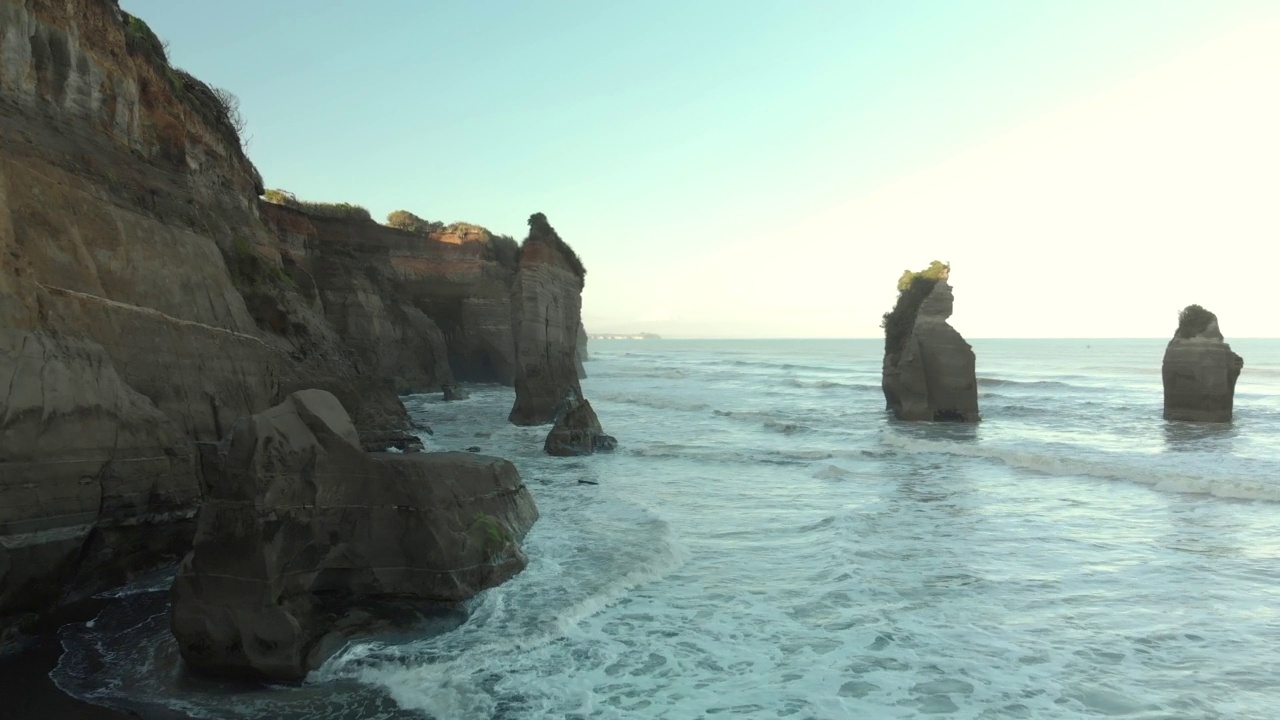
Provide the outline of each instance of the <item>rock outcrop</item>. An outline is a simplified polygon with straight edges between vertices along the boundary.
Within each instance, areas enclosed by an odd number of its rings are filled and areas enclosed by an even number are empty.
[[[1231,350],[1220,331],[1216,315],[1194,304],[1183,310],[1180,316],[1180,326],[1166,348],[1162,365],[1165,419],[1198,422],[1230,422],[1232,418],[1235,385],[1243,367],[1243,359]]]
[[[172,591],[172,628],[186,663],[201,671],[274,680],[300,679],[352,636],[386,622],[386,609],[422,608],[424,603],[455,604],[518,573],[526,563],[518,545],[538,514],[513,465],[502,459],[460,453],[368,454],[360,449],[357,433],[336,397],[320,391],[304,391],[257,415],[239,421],[216,451],[205,450],[207,496],[199,513],[194,548],[183,562]]]
[[[519,269],[516,275],[511,303],[517,362],[515,383],[516,400],[508,419],[518,425],[538,425],[552,422],[562,399],[571,391],[581,397],[576,355],[581,317],[581,300],[585,271],[578,257],[558,235],[540,212],[529,217],[529,234],[521,247]]]
[[[921,276],[907,279],[894,310],[886,316],[886,346],[882,382],[887,407],[899,420],[979,422],[974,352],[971,347],[956,330],[947,323],[953,309],[952,291],[944,271],[937,280]]]
[[[557,409],[553,427],[544,441],[544,452],[554,456],[579,456],[588,455],[598,452],[607,452],[615,450],[618,443],[614,437],[605,434],[596,414],[589,402],[581,397],[576,391],[571,390],[566,393]]]

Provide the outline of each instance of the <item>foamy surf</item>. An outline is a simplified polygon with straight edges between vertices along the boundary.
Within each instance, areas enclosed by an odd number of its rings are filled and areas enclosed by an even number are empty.
[[[517,578],[472,600],[468,621],[448,634],[352,643],[301,686],[230,690],[195,686],[174,670],[161,593],[154,585],[119,600],[137,612],[78,629],[59,670],[82,679],[68,691],[144,714],[161,707],[224,720],[366,720],[592,718],[1016,718],[1171,717],[1270,720],[1279,701],[1270,669],[1280,664],[1280,630],[1265,602],[1275,591],[1276,470],[1280,460],[1280,385],[1249,371],[1266,367],[1265,354],[1233,342],[1247,362],[1234,424],[1218,427],[1164,423],[1145,358],[1158,357],[1163,343],[1107,344],[974,343],[984,377],[1030,382],[982,388],[983,423],[976,427],[892,422],[877,391],[881,342],[694,343],[594,343],[584,389],[620,449],[612,455],[559,461],[541,453],[546,428],[517,428],[504,422],[512,400],[508,389],[469,386],[470,400],[444,404],[432,395],[406,399],[415,417],[434,426],[431,449],[480,448],[516,462],[542,513],[526,544],[530,567]]]

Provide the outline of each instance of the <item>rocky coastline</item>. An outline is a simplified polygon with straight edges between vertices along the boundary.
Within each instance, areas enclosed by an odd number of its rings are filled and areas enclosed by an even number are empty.
[[[295,410],[274,441],[308,447],[280,486],[286,495],[314,486],[317,457],[345,456],[337,474],[386,475],[392,487],[460,489],[504,461],[468,455],[378,455],[382,450],[412,451],[421,444],[398,395],[454,388],[457,381],[514,384],[521,423],[549,423],[563,391],[577,385],[582,263],[539,213],[523,246],[472,224],[397,227],[274,201],[246,153],[219,92],[169,64],[163,42],[113,0],[0,0],[0,38],[0,286],[0,380],[7,389],[0,424],[0,646],[11,652],[42,632],[66,608],[161,565],[174,563],[233,528],[331,501],[314,498],[295,507],[231,484],[226,452],[240,453],[234,439],[282,404]],[[451,532],[422,538],[421,549],[436,558],[422,568],[434,582],[368,584],[374,562],[320,546],[342,547],[344,528],[294,548],[295,561],[312,563],[319,584],[297,592],[337,597],[347,632],[363,628],[347,610],[383,596],[454,603],[522,568],[519,541],[537,513],[510,463],[494,477],[517,491],[482,509],[508,550],[484,555],[484,543],[454,547]],[[477,509],[427,496],[388,505],[413,506],[429,527],[473,526]],[[271,627],[254,618],[229,620],[231,631],[270,645],[279,639],[266,630],[298,626],[298,616]],[[331,439],[306,446],[298,429],[320,415]],[[298,677],[274,661],[245,665],[253,677]],[[462,581],[443,571],[452,561],[483,570],[483,579]],[[236,648],[205,642],[208,653],[230,657]],[[274,524],[259,535],[261,548],[278,538]],[[186,589],[206,581],[197,571],[178,584]],[[181,626],[192,636],[229,637]],[[303,656],[312,634],[293,646]],[[210,598],[202,590],[178,596]]]

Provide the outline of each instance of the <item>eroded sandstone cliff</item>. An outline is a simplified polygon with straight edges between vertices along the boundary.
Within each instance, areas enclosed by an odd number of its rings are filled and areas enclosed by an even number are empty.
[[[397,379],[400,391],[433,391],[454,380],[510,384],[516,379],[510,293],[516,270],[516,246],[509,238],[498,238],[482,227],[461,223],[419,232],[388,227],[371,221],[320,217],[289,207],[263,202],[261,213],[280,241],[285,257],[285,266],[370,372]]]
[[[340,395],[364,428],[383,431],[406,423],[403,407],[389,389],[364,377],[337,335],[280,274],[278,242],[258,218],[259,175],[245,156],[229,117],[211,88],[168,64],[161,44],[142,22],[123,13],[112,0],[0,0],[0,362],[0,374],[8,383],[0,427],[0,630],[77,592],[88,592],[184,547],[200,493],[192,442],[217,440],[237,418],[260,411],[299,387],[325,387]]]
[[[578,334],[581,323],[581,294],[586,272],[577,256],[562,240],[540,212],[529,218],[529,234],[521,247],[519,267],[511,295],[512,320],[517,361],[515,384],[516,398],[509,420],[518,425],[535,425],[553,422],[562,399],[571,392],[581,398],[577,359]]]

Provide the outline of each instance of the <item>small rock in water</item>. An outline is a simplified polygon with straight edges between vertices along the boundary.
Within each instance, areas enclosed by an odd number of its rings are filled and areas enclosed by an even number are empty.
[[[583,479],[579,479],[578,482],[579,484],[594,485],[598,485],[599,483],[595,481],[587,480]]]
[[[471,446],[465,449],[466,452],[478,453],[482,450],[480,446]]]
[[[444,401],[455,401],[469,398],[469,393],[453,384],[449,383],[442,386],[442,396]]]

